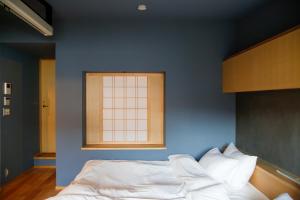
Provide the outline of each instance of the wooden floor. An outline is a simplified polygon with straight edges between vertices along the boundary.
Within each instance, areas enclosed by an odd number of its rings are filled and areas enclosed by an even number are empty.
[[[27,171],[15,179],[4,185],[0,194],[0,199],[3,200],[43,200],[52,196],[54,196],[60,191],[55,189],[56,183],[55,173],[55,169],[39,168],[34,168]]]

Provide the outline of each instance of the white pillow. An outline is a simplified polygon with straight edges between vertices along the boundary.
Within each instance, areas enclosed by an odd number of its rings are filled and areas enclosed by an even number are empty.
[[[228,157],[235,159],[239,161],[239,163],[231,175],[226,181],[229,185],[231,187],[234,189],[240,189],[244,187],[249,181],[255,169],[257,158],[256,156],[251,156],[244,154],[237,149],[233,143],[231,143],[225,150],[223,154]]]
[[[218,181],[223,182],[225,182],[229,177],[232,173],[236,166],[238,165],[239,161],[225,156],[220,152],[218,148],[214,148],[209,151],[200,159],[199,164],[205,169],[208,174],[209,175]]]

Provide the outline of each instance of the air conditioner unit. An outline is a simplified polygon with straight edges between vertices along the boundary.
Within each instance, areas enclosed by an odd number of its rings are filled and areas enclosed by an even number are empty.
[[[6,7],[9,12],[11,12],[36,29],[44,35],[47,36],[52,36],[53,34],[52,19],[52,9],[51,7],[46,1],[42,0],[0,0],[1,3]]]

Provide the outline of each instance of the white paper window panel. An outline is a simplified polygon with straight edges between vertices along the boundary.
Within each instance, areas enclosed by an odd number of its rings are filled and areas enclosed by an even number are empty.
[[[131,98],[126,98],[128,99],[120,98],[114,98],[114,102],[112,98],[104,98],[103,102],[103,106],[104,110],[106,108],[126,108],[131,109],[138,108],[142,108],[146,109],[147,107],[147,98],[137,98],[139,99]],[[126,105],[125,103],[126,100]]]
[[[127,108],[136,108],[137,107],[136,100],[135,98],[127,98],[126,105]]]
[[[112,82],[113,83],[112,79],[113,81],[113,77],[111,76],[104,76],[103,79],[103,86],[106,87],[111,87],[113,86]]]
[[[137,112],[137,119],[143,119],[147,120],[147,110],[145,109],[138,109]]]
[[[147,88],[138,88],[137,95],[137,97],[142,97],[146,98],[147,96]]]
[[[103,108],[113,108],[113,99],[111,98],[104,98],[103,101]]]
[[[103,109],[103,119],[112,119],[113,117],[113,109]]]
[[[147,87],[147,76],[127,76],[125,77],[121,76],[103,76],[103,86],[106,87],[113,87],[113,84],[115,88],[116,87],[125,87],[125,83],[126,83],[126,87],[132,87],[130,88],[141,87]],[[114,84],[113,83],[114,81]]]
[[[103,131],[103,141],[107,141],[105,142],[109,141],[113,141],[113,132],[111,131]]]
[[[103,120],[103,129],[104,131],[109,130],[113,130],[113,120]]]
[[[114,109],[114,119],[125,119],[126,115],[125,117],[125,110],[123,109]]]
[[[114,88],[114,96],[117,97],[124,97],[124,88]]]
[[[124,131],[115,131],[114,134],[114,141],[119,142],[123,142],[125,139],[125,135]]]
[[[141,131],[146,130],[147,130],[147,120],[137,120],[137,129]]]
[[[111,142],[113,141],[118,142],[122,142],[126,141],[131,142],[137,141],[138,142],[146,142],[148,138],[147,131],[137,131],[139,132],[133,131],[116,131],[115,130],[114,135],[112,131],[104,131],[103,136],[103,141],[106,142]]]
[[[138,98],[138,100],[137,107],[140,108],[147,108],[147,98]]]
[[[139,76],[137,77],[138,81],[138,87],[147,87],[147,76]]]
[[[148,138],[147,137],[147,131],[139,131],[137,132],[137,136],[136,140],[140,142],[146,142]]]
[[[136,119],[136,109],[127,109],[126,112],[127,119]]]
[[[148,141],[147,134],[147,76],[104,76],[103,79],[103,131],[103,140],[107,142],[111,141],[120,142],[126,141],[131,142],[144,142]]]
[[[137,124],[137,130],[143,131],[141,130],[147,130],[147,120],[126,120],[127,121],[126,128],[128,130],[136,130],[136,122]],[[125,130],[124,123],[125,120],[114,120],[114,130]],[[113,130],[113,120],[105,120],[107,119],[103,120],[103,128],[105,131],[108,130]]]
[[[124,99],[122,98],[115,98],[114,101],[114,108],[124,108]]]
[[[131,87],[135,88],[136,86],[136,77],[134,76],[127,76],[127,87]]]
[[[136,132],[134,131],[127,131],[126,137],[126,141],[132,141],[130,142],[135,141],[136,141]]]
[[[114,87],[124,87],[124,77],[122,76],[115,76],[114,79]]]
[[[108,87],[104,87],[103,90],[103,97],[108,97],[112,98],[113,94],[112,96],[113,92],[113,89]]]
[[[119,131],[123,131],[124,129],[124,120],[114,120],[114,130]]]
[[[132,131],[136,130],[136,120],[127,120],[126,123],[126,128],[128,131]]]
[[[130,88],[128,87],[126,91],[127,98],[128,97],[136,97],[136,88]]]

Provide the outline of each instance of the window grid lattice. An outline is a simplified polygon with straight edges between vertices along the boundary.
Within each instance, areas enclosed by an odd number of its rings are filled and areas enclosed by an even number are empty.
[[[148,83],[147,76],[122,76],[118,75],[116,76],[103,76],[103,139],[102,137],[103,142],[112,143],[136,143],[147,142],[148,138],[148,127],[147,129],[148,111],[147,107],[148,101]]]

